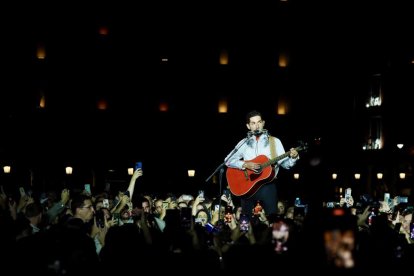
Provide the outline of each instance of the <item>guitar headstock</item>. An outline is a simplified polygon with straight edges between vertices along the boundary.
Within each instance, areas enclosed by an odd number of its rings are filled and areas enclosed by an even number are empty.
[[[296,148],[297,151],[305,151],[309,148],[308,143],[307,143],[303,141],[299,141],[299,146],[297,147]]]

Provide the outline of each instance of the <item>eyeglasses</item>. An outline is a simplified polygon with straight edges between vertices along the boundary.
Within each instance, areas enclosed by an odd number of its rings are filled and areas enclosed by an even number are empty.
[[[79,207],[81,208],[86,208],[91,209],[95,208],[91,205],[87,206]]]

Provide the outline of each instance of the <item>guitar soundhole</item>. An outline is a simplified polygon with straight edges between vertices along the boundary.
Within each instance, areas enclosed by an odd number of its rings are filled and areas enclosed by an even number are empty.
[[[259,174],[254,173],[250,175],[250,180],[253,181],[254,181],[260,177],[260,174]]]

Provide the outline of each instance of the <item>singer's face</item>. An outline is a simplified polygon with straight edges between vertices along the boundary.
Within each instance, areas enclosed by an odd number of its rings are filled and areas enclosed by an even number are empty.
[[[262,130],[264,126],[264,120],[262,120],[261,116],[255,116],[250,118],[250,122],[247,124],[247,128],[251,131]]]

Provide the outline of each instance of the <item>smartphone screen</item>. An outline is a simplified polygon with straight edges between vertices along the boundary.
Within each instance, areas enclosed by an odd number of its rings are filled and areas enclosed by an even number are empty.
[[[142,169],[142,162],[136,162],[135,165],[135,170],[140,169]]]
[[[84,189],[89,195],[93,194],[91,192],[91,188],[90,184],[86,184],[84,185]]]
[[[345,269],[355,268],[356,233],[357,231],[356,217],[346,212],[340,212],[333,210],[326,218],[323,233],[324,248],[327,265],[330,267]]]
[[[20,196],[22,197],[26,196],[26,193],[24,188],[23,187],[19,187]]]
[[[239,225],[240,231],[244,232],[248,232],[249,230],[250,217],[246,214],[241,214],[240,217]]]
[[[226,197],[227,198],[231,197],[230,196],[230,190],[229,189],[225,189],[223,192],[223,193]]]
[[[105,208],[109,208],[109,200],[107,199],[103,199],[103,207]]]
[[[227,224],[228,223],[232,222],[233,216],[233,208],[231,206],[227,206],[225,212],[224,220]]]
[[[272,238],[275,246],[274,249],[277,253],[282,253],[288,251],[288,242],[290,230],[289,226],[284,220],[280,219],[281,220],[276,220],[272,225]]]
[[[260,201],[258,200],[256,203],[256,204],[253,210],[253,214],[256,215],[260,215],[260,213],[261,213],[263,209]]]
[[[198,194],[200,198],[200,199],[204,199],[204,190],[199,190]]]

